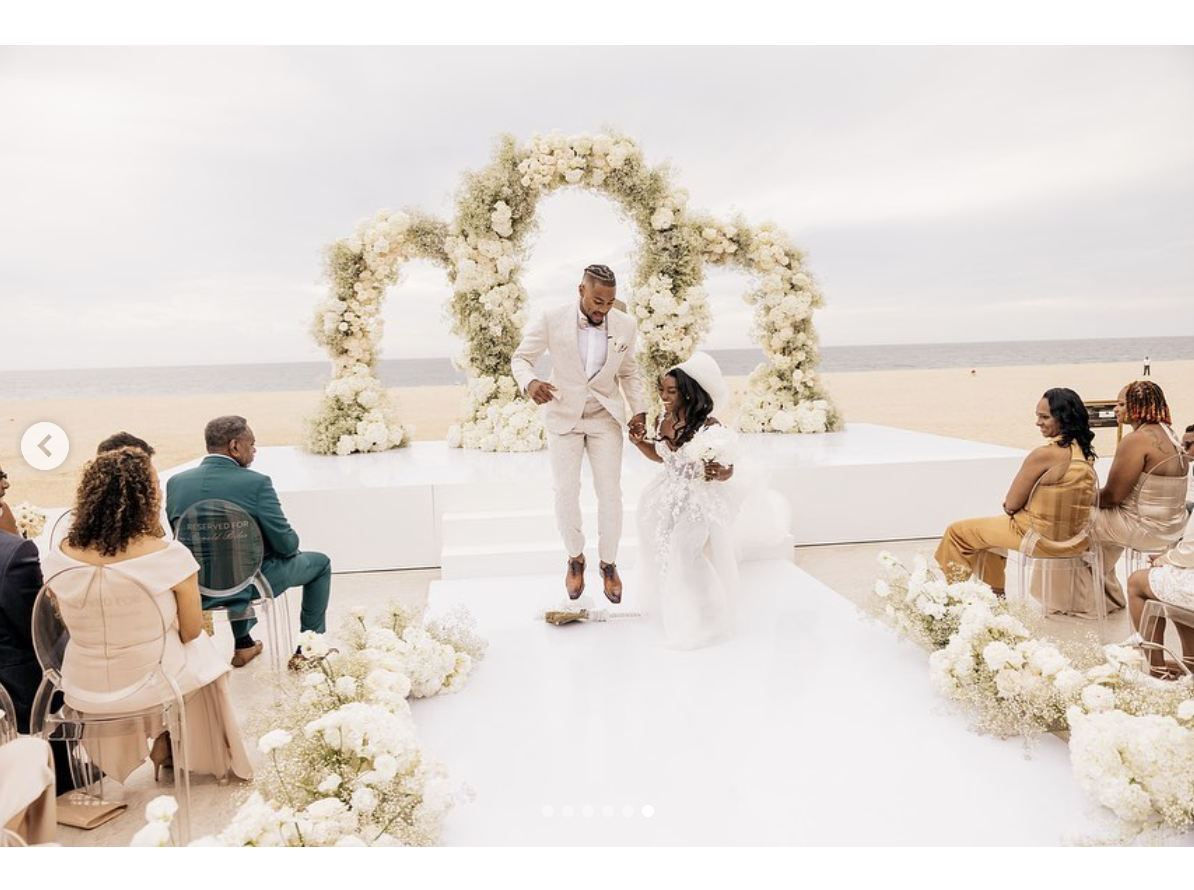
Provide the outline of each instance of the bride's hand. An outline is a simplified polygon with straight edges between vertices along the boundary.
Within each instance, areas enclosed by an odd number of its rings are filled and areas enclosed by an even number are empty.
[[[726,467],[715,462],[707,462],[705,465],[705,477],[706,481],[725,481],[732,477],[733,471],[733,466]]]

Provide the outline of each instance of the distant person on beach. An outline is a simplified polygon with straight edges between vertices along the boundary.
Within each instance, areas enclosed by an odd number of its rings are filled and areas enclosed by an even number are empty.
[[[1151,376],[1151,364],[1149,356],[1146,354],[1143,360],[1143,369],[1142,376]]]
[[[299,537],[285,517],[271,479],[249,469],[256,454],[255,436],[242,416],[223,416],[210,421],[205,428],[205,442],[208,454],[197,467],[177,474],[168,480],[166,502],[169,521],[173,527],[189,508],[202,500],[219,499],[230,501],[248,512],[260,526],[265,548],[262,572],[277,596],[290,587],[302,586],[300,630],[324,634],[331,583],[330,559],[324,553],[299,551]],[[203,608],[228,607],[231,615],[248,613],[250,617],[231,621],[235,639],[232,666],[242,668],[262,652],[262,642],[251,639],[250,632],[256,621],[247,607],[251,597],[259,594],[251,585],[244,593],[214,601],[204,597]],[[299,650],[290,659],[290,669],[301,670],[306,660]],[[235,602],[242,603],[239,613]]]
[[[1036,426],[1048,443],[1030,452],[1013,480],[1003,503],[1003,516],[969,519],[950,523],[934,557],[948,580],[961,582],[973,574],[990,585],[998,595],[1005,591],[1006,551],[1018,551],[1027,533],[1046,527],[1047,534],[1036,544],[1033,555],[1051,557],[1073,556],[1087,549],[1085,540],[1073,549],[1062,549],[1052,543],[1076,538],[1088,521],[1094,498],[1090,467],[1096,457],[1087,410],[1079,395],[1068,388],[1048,389],[1036,406]],[[1036,491],[1031,506],[1028,499]]]

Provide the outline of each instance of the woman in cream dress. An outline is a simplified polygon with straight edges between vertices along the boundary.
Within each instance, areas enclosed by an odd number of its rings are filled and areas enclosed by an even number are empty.
[[[1114,571],[1125,546],[1141,550],[1164,550],[1182,537],[1188,517],[1185,507],[1189,461],[1171,425],[1170,411],[1161,388],[1150,381],[1137,381],[1123,388],[1119,393],[1116,410],[1117,419],[1135,428],[1119,444],[1095,515],[1094,534],[1102,550],[1104,581],[1109,610],[1123,608],[1126,598]]]
[[[1152,559],[1152,568],[1135,571],[1128,579],[1128,604],[1133,626],[1138,632],[1142,632],[1141,619],[1145,604],[1150,600],[1156,600],[1194,612],[1194,535],[1189,532],[1174,548]],[[1183,661],[1194,672],[1194,628],[1175,621],[1175,628],[1181,643]],[[1161,676],[1177,677],[1165,668],[1162,651],[1151,649],[1149,656],[1154,673]],[[1165,622],[1162,618],[1151,631],[1149,641],[1155,643],[1163,643]]]
[[[231,705],[226,676],[230,669],[202,628],[196,561],[183,545],[159,537],[160,490],[148,456],[137,448],[125,447],[100,455],[85,466],[75,502],[73,523],[69,536],[43,559],[43,572],[56,599],[61,618],[71,635],[63,657],[62,674],[67,703],[83,713],[104,714],[133,712],[159,704],[168,691],[149,684],[118,700],[104,694],[126,688],[149,674],[160,659],[164,672],[173,677],[185,698],[188,769],[224,778],[230,771],[244,780],[253,775]],[[169,759],[168,739],[161,718],[147,718],[144,733],[86,742],[88,753],[104,772],[122,783],[150,754],[156,768]],[[140,588],[150,592],[161,616],[147,615]],[[152,755],[146,744],[154,738]]]

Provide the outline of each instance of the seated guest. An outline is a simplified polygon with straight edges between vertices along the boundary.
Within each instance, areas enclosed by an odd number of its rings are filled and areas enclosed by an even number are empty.
[[[0,684],[6,688],[13,700],[19,732],[28,733],[29,711],[43,674],[33,648],[31,622],[34,602],[43,582],[37,546],[12,532],[0,531]],[[0,466],[0,492],[9,488]]]
[[[1141,550],[1162,550],[1177,541],[1183,533],[1188,516],[1185,509],[1189,463],[1179,440],[1170,426],[1170,412],[1161,388],[1151,381],[1137,381],[1123,388],[1118,395],[1116,414],[1118,420],[1134,428],[1119,444],[1104,487],[1100,493],[1094,529],[1102,554],[1105,587],[1109,610],[1124,607],[1125,599],[1115,568],[1125,546]]]
[[[1191,463],[1194,464],[1194,424],[1187,426],[1181,441],[1182,447],[1187,457],[1191,458]],[[1194,468],[1192,468],[1188,484],[1186,499],[1186,504],[1187,514],[1194,513]]]
[[[16,518],[11,509],[5,502],[5,497],[11,485],[5,472],[0,466],[0,531],[15,535],[20,535],[16,522]]]
[[[1140,634],[1149,631],[1148,642],[1163,643],[1165,625],[1164,619],[1159,620],[1154,628],[1141,628],[1141,619],[1145,605],[1150,600],[1156,600],[1194,612],[1194,536],[1188,530],[1186,535],[1176,546],[1152,560],[1152,568],[1135,571],[1128,577],[1128,606],[1133,626]],[[1194,628],[1175,622],[1176,629],[1181,643],[1183,661],[1194,671]],[[1178,677],[1185,673],[1170,671],[1165,664],[1163,651],[1149,650],[1151,671],[1157,676]]]
[[[97,446],[97,455],[124,447],[134,447],[138,448],[151,458],[155,455],[155,450],[144,440],[126,431],[120,431],[109,436]]]
[[[1034,528],[1045,538],[1036,544],[1032,555],[1058,557],[1077,555],[1087,549],[1084,542],[1074,550],[1063,550],[1050,544],[1077,536],[1088,521],[1094,494],[1090,484],[1090,473],[1083,467],[1094,462],[1093,437],[1086,408],[1078,395],[1070,389],[1056,388],[1048,390],[1036,405],[1036,426],[1049,442],[1030,452],[1013,480],[1003,503],[1003,516],[957,521],[948,526],[935,558],[949,580],[963,580],[973,573],[1002,595],[1005,585],[1006,557],[998,551],[1018,550],[1027,533]],[[1033,504],[1028,504],[1035,485],[1037,489]]]
[[[43,673],[33,647],[31,622],[34,603],[44,581],[35,542],[6,531],[0,531],[0,683],[8,692],[13,702],[15,723],[20,733],[28,733],[31,707]],[[51,742],[58,790],[61,794],[73,788],[67,751],[64,742]],[[0,467],[0,493],[8,489],[8,483],[2,467]]]
[[[300,629],[324,633],[331,581],[330,559],[322,553],[299,551],[299,538],[284,515],[276,492],[269,477],[249,469],[256,454],[255,436],[243,417],[227,416],[211,420],[204,431],[208,454],[197,467],[172,476],[167,483],[167,512],[171,526],[175,526],[187,509],[202,500],[220,499],[232,502],[250,514],[260,527],[265,547],[262,571],[277,596],[290,587],[302,586]],[[249,634],[256,618],[231,621],[235,640],[232,664],[237,667],[245,665],[261,652],[262,644],[253,640]],[[232,615],[237,613],[236,602],[242,602],[244,611],[255,592],[251,587],[238,597],[204,601],[204,607],[228,606]],[[297,650],[290,662],[290,668],[300,669],[305,658]]]
[[[73,510],[74,520],[67,539],[45,556],[44,564],[61,618],[70,634],[61,670],[69,704],[85,714],[121,713],[150,708],[162,701],[161,687],[150,683],[113,702],[79,690],[118,692],[157,664],[176,681],[185,699],[187,729],[186,746],[189,770],[224,777],[231,771],[245,780],[253,775],[232,707],[227,681],[228,668],[210,638],[202,632],[197,563],[184,545],[157,536],[161,491],[147,453],[136,447],[125,447],[98,455],[84,467]],[[161,766],[170,763],[170,741],[160,719],[152,719],[143,732],[85,742],[90,758],[106,773],[121,782],[149,756],[155,764],[155,779]],[[148,590],[158,607],[148,616],[137,590]],[[110,595],[94,595],[97,580]]]

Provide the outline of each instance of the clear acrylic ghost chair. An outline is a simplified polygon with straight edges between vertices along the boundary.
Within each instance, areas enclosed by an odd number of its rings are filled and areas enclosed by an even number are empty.
[[[167,634],[178,634],[172,625],[168,627],[153,594],[137,581],[119,572],[118,567],[73,566],[46,580],[34,603],[32,626],[34,649],[44,674],[33,702],[30,721],[31,735],[66,742],[75,790],[68,798],[73,805],[103,804],[104,743],[136,738],[149,756],[147,728],[154,732],[163,725],[170,735],[176,796],[179,802],[178,825],[180,843],[186,844],[190,835],[190,782],[187,764],[187,723],[183,696],[172,673],[163,667]],[[105,670],[63,670],[72,646],[84,647],[91,655],[100,654]],[[77,639],[73,640],[64,616],[76,623]]]
[[[199,587],[207,602],[208,611],[224,613],[230,621],[242,620],[258,612],[263,616],[273,667],[283,677],[294,646],[285,591],[276,597],[262,570],[265,548],[260,528],[250,514],[234,503],[218,499],[207,499],[194,504],[178,518],[174,530],[176,539],[189,549],[200,566]],[[245,605],[242,592],[252,586],[258,594]]]
[[[49,538],[49,548],[51,552],[59,547],[69,534],[73,521],[73,509],[67,509],[58,516],[51,527]]]
[[[1182,538],[1189,516],[1184,505],[1188,489],[1190,458],[1180,451],[1159,463],[1144,475],[1145,480],[1141,491],[1159,487],[1157,483],[1168,486],[1171,490],[1166,493],[1155,518],[1162,525],[1176,530],[1162,538],[1142,525],[1135,527],[1124,548],[1125,572],[1128,577],[1136,570],[1148,567],[1150,557],[1163,552]]]
[[[1072,460],[1064,474],[1078,477],[1068,486],[1045,484],[1052,471],[1045,473],[1034,485],[1024,510],[1029,518],[1029,528],[1015,554],[1018,565],[1018,594],[1025,599],[1037,601],[1045,617],[1061,613],[1087,615],[1083,601],[1085,592],[1090,592],[1095,617],[1102,633],[1108,616],[1102,578],[1101,554],[1092,537],[1094,515],[1101,483],[1092,464],[1083,460]]]
[[[1146,602],[1141,615],[1139,632],[1141,639],[1137,646],[1148,656],[1159,652],[1162,660],[1168,655],[1183,677],[1194,676],[1194,652],[1181,651],[1180,655],[1165,645],[1165,635],[1166,621],[1194,629],[1194,611],[1186,608],[1158,600],[1151,599]]]
[[[18,733],[15,708],[11,698],[4,687],[0,684],[0,745],[17,738]]]
[[[38,758],[43,765],[51,755],[45,741],[25,739],[19,743],[27,748],[12,761],[4,756],[11,751],[16,752],[15,748],[3,751],[5,744],[18,741],[18,730],[15,707],[5,688],[0,684],[0,783],[7,781],[5,773],[8,769],[19,769],[24,770],[37,765]],[[24,822],[24,814],[29,810],[27,806],[15,812],[0,811],[0,847],[13,846],[28,846],[27,838],[18,832],[27,828]],[[52,776],[47,785],[43,786],[43,794],[49,798],[53,798],[54,786]],[[14,824],[18,830],[12,830],[4,826]]]

